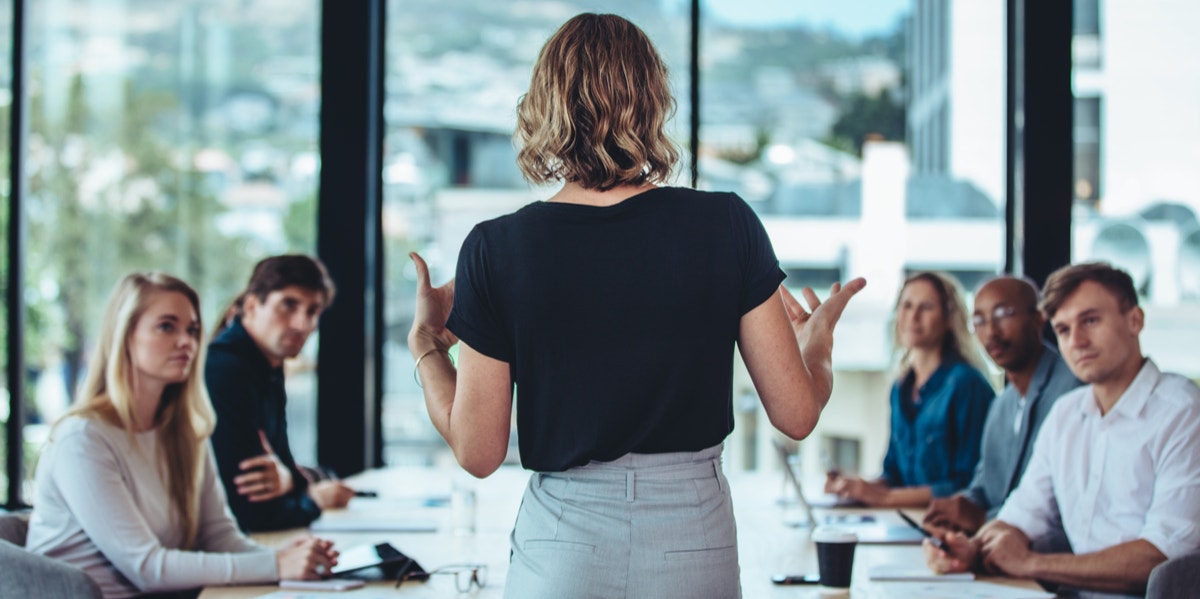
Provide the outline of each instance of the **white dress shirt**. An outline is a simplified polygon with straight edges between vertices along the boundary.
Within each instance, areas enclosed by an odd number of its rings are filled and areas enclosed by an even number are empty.
[[[1148,358],[1130,386],[1107,414],[1102,416],[1090,384],[1062,396],[1048,415],[1035,444],[1032,459],[1020,483],[1007,500],[996,518],[1020,529],[1033,540],[1049,532],[1060,521],[1075,554],[1091,553],[1140,538],[1151,543],[1169,559],[1200,549],[1200,388],[1183,376],[1161,373]]]

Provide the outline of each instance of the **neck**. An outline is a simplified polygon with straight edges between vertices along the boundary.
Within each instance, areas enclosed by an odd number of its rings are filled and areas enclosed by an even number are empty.
[[[161,403],[165,386],[159,381],[139,381],[132,390],[134,425],[134,432],[142,432],[153,429],[155,425],[155,417]]]
[[[272,368],[277,368],[281,366],[284,358],[276,356],[267,350],[254,332],[243,323],[243,327],[248,335],[254,343],[256,347],[270,366]]]
[[[560,191],[546,201],[553,202],[578,204],[596,206],[609,206],[617,204],[633,196],[655,188],[653,184],[631,185],[621,185],[605,191],[585,188],[577,182],[566,182]]]
[[[1019,394],[1023,397],[1027,395],[1032,379],[1037,369],[1041,357],[1044,352],[1044,348],[1039,344],[1036,348],[1034,354],[1026,366],[1017,370],[1006,370],[1006,376],[1011,384],[1015,387]]]
[[[1102,415],[1106,415],[1120,399],[1136,377],[1145,362],[1145,358],[1138,351],[1135,355],[1137,359],[1131,359],[1109,378],[1104,381],[1093,383],[1093,393]]]
[[[930,378],[942,362],[942,357],[940,349],[913,348],[910,352],[909,363],[915,375],[915,380],[914,391]]]

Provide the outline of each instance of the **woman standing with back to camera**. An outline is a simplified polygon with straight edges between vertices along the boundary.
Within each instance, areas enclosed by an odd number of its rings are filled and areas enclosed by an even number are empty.
[[[409,341],[432,420],[466,470],[481,478],[497,470],[507,453],[514,384],[521,389],[517,424],[522,464],[533,472],[511,536],[512,554],[506,589],[507,597],[735,597],[740,595],[735,527],[728,485],[720,466],[722,443],[733,427],[731,393],[734,345],[736,341],[772,424],[794,439],[809,435],[830,395],[832,331],[847,302],[866,282],[860,279],[834,290],[825,304],[806,288],[810,314],[780,286],[783,276],[761,222],[737,195],[658,186],[668,180],[679,156],[663,129],[674,108],[665,65],[646,35],[623,17],[583,13],[564,24],[541,49],[528,92],[518,106],[519,167],[531,183],[565,182],[552,198],[476,226],[463,243],[455,281],[433,289],[424,261],[413,253],[418,275],[418,303]],[[461,339],[457,372],[446,350]]]

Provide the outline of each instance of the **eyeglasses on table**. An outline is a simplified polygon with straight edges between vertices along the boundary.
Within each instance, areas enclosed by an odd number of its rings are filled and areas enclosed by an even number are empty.
[[[398,573],[395,588],[399,588],[402,583],[409,580],[425,580],[434,575],[453,575],[456,589],[461,593],[466,593],[476,588],[483,589],[486,585],[487,566],[483,564],[460,564],[443,566],[427,572],[412,569],[414,562],[410,561]]]

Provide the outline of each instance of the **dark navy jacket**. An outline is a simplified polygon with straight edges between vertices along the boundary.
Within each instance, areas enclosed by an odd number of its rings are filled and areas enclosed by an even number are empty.
[[[320,515],[321,510],[307,494],[307,480],[297,468],[288,441],[285,410],[286,402],[283,369],[272,367],[240,322],[236,320],[218,335],[209,346],[204,378],[217,415],[216,428],[212,438],[212,445],[231,509],[241,528],[247,532],[269,531],[307,526]],[[257,432],[263,430],[276,454],[291,471],[294,488],[289,494],[266,502],[253,503],[238,494],[233,479],[240,474],[238,464],[245,459],[262,454],[263,450]]]

